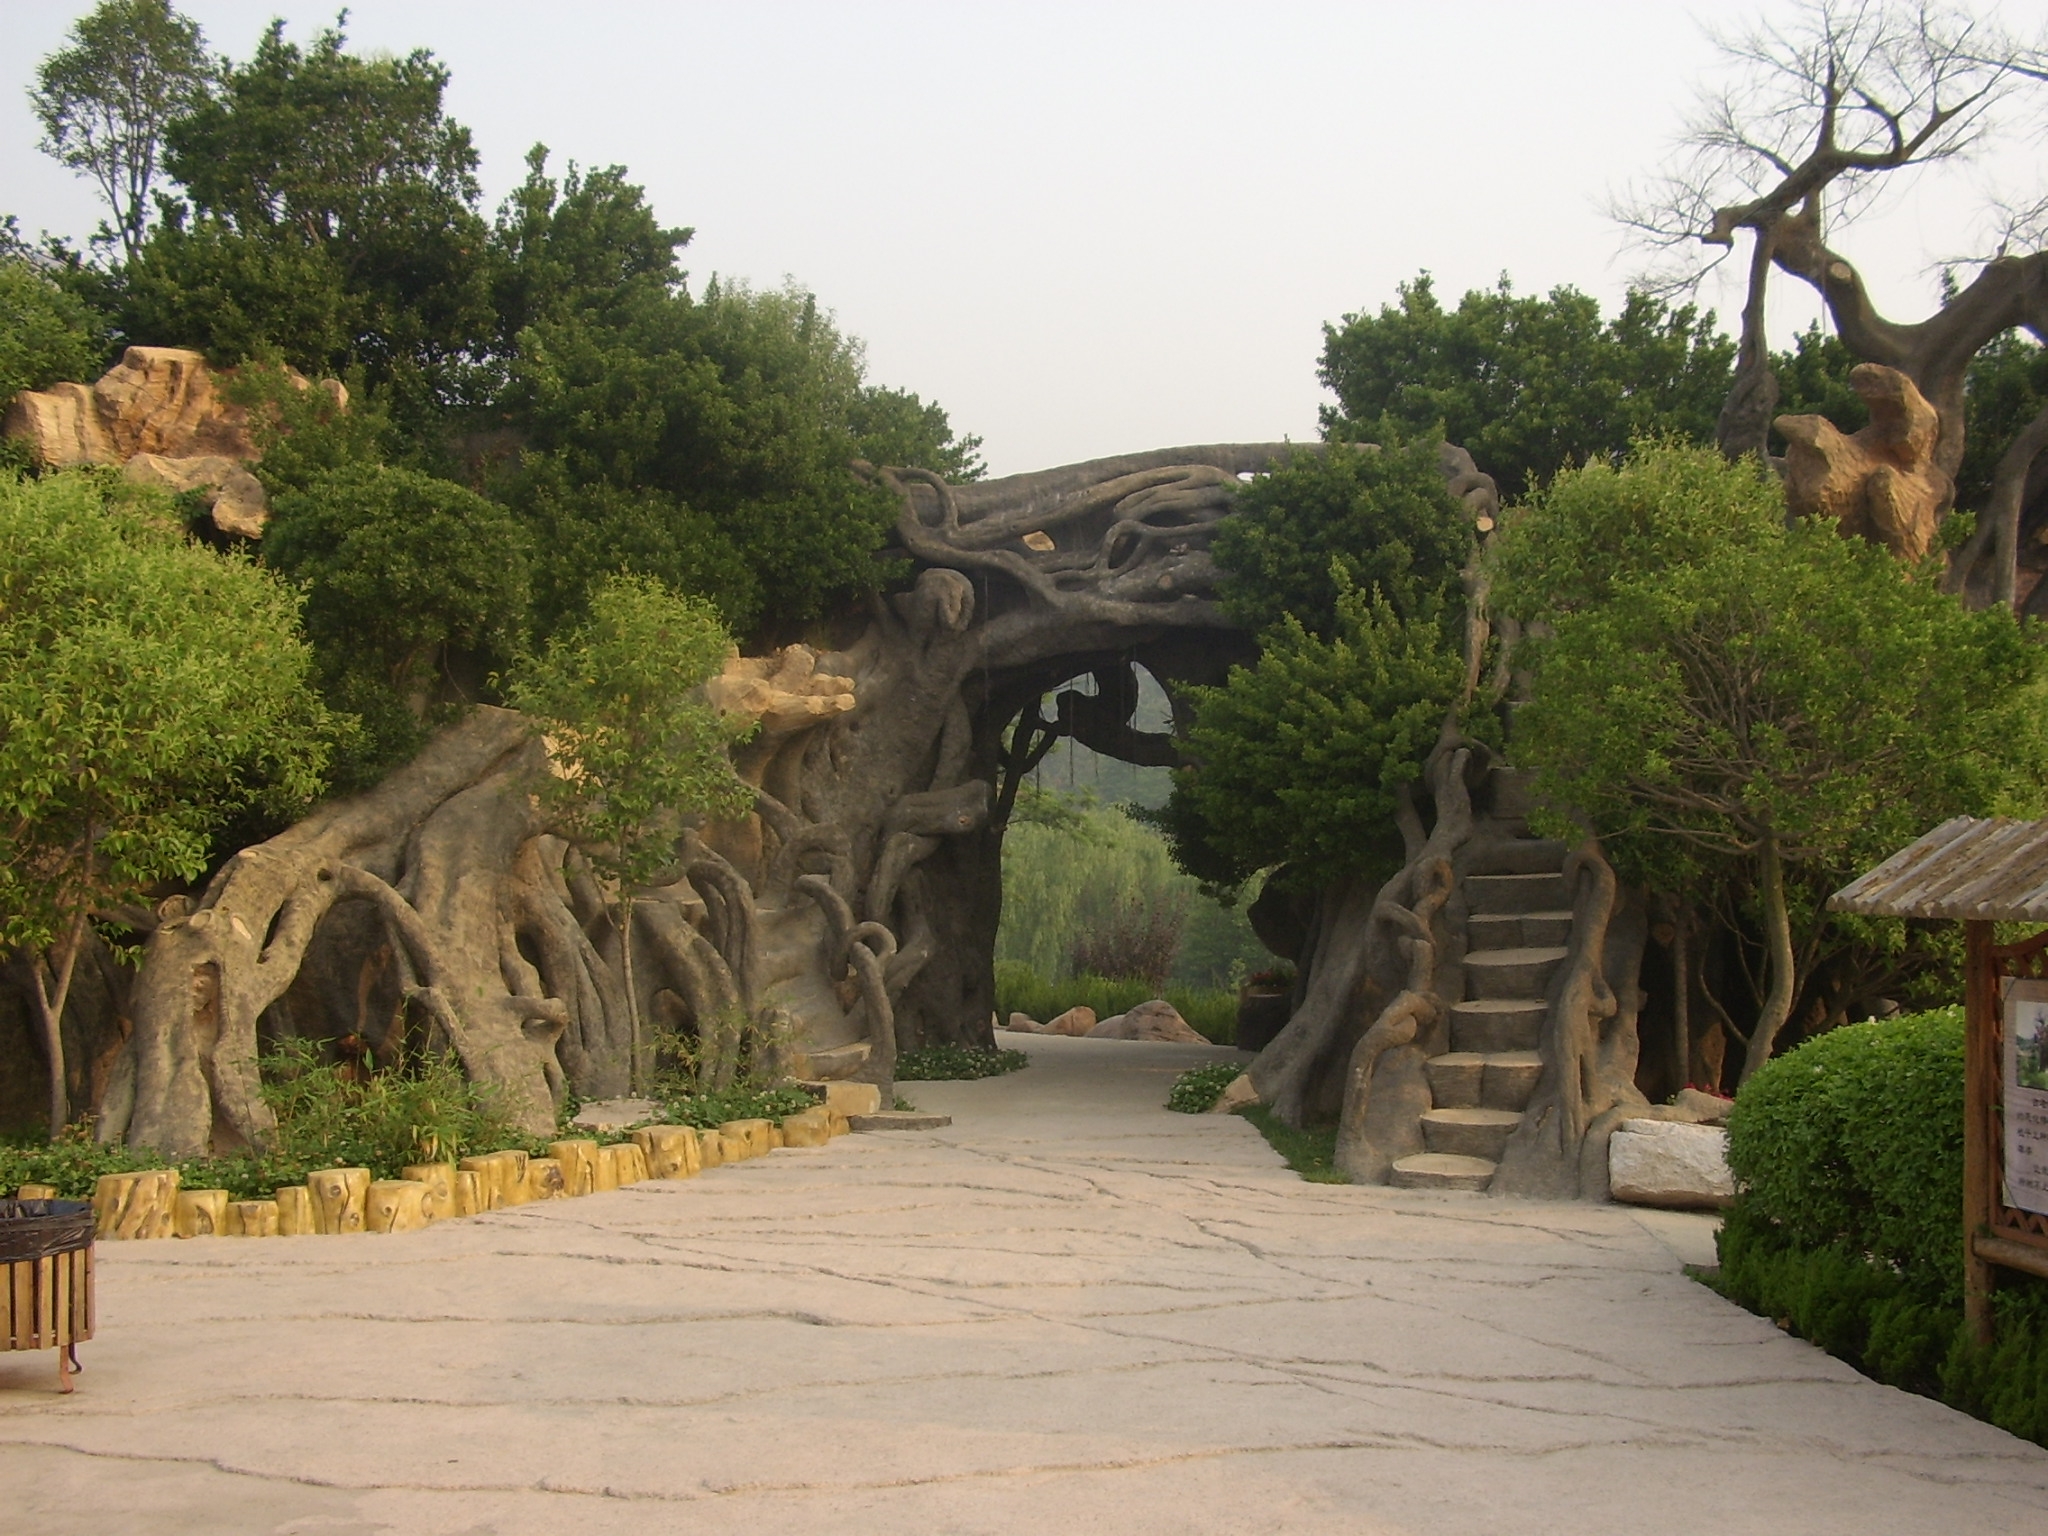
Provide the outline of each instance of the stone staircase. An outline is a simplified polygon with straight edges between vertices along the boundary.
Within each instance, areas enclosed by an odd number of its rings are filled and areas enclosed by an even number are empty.
[[[1482,871],[1467,871],[1461,882],[1468,911],[1463,1000],[1451,1006],[1449,1051],[1424,1063],[1434,1105],[1420,1119],[1425,1151],[1395,1160],[1389,1180],[1395,1187],[1482,1190],[1490,1184],[1509,1138],[1533,1092],[1542,1067],[1539,1046],[1552,978],[1566,958],[1573,918],[1562,870],[1568,850],[1564,843],[1525,838],[1499,846]]]

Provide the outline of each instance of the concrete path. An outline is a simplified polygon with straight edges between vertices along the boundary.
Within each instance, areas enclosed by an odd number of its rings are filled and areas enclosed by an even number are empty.
[[[1706,1253],[1704,1219],[1298,1182],[1239,1119],[1170,1115],[1158,1107],[1174,1072],[1213,1049],[1037,1038],[1029,1071],[986,1083],[909,1085],[917,1105],[955,1114],[949,1131],[855,1136],[703,1175],[386,1237],[104,1245],[100,1331],[75,1398],[51,1395],[51,1355],[0,1355],[0,1530],[43,1536],[271,1532],[318,1536],[544,1536],[786,1530],[824,1533],[1610,1533],[1671,1528],[1732,1533],[2035,1533],[2048,1530],[2048,1453],[1929,1402],[1877,1386],[1684,1278],[1680,1261]]]

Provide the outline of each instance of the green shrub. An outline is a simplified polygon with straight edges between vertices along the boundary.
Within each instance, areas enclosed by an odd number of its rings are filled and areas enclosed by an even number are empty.
[[[668,1122],[709,1130],[734,1120],[759,1119],[775,1120],[813,1108],[816,1102],[805,1089],[790,1086],[764,1087],[742,1085],[718,1091],[700,1091],[661,1100]]]
[[[1020,1070],[1029,1065],[1029,1057],[1023,1051],[1011,1050],[980,1051],[953,1045],[935,1045],[902,1052],[897,1056],[895,1074],[897,1081],[969,1080],[996,1076]]]
[[[1173,1083],[1166,1101],[1166,1109],[1184,1113],[1205,1113],[1211,1109],[1231,1082],[1244,1071],[1243,1067],[1237,1062],[1216,1062],[1194,1067],[1180,1074]]]
[[[1838,1247],[1896,1268],[1931,1299],[1960,1300],[1962,1278],[1961,1224],[1963,1049],[1962,1010],[1955,1008],[1836,1029],[1765,1065],[1742,1090],[1729,1124],[1729,1158],[1749,1216],[1777,1230],[1786,1242],[1803,1250]]]
[[[1998,1342],[1987,1350],[1971,1341],[1961,1310],[1963,1011],[1950,1009],[1837,1029],[1764,1066],[1742,1090],[1730,1120],[1729,1159],[1741,1192],[1719,1235],[1720,1270],[1710,1279],[1722,1294],[1837,1355],[1880,1381],[1935,1397],[2037,1443],[2048,1444],[2048,1283],[2001,1270],[1994,1300]]]
[[[1143,981],[1116,981],[1087,974],[1049,981],[1028,966],[1000,961],[996,967],[996,1012],[1005,1021],[1011,1012],[1021,1012],[1042,1023],[1073,1007],[1086,1004],[1102,1019],[1126,1012],[1138,1004],[1161,995],[1178,1010],[1191,1027],[1213,1043],[1226,1046],[1235,1042],[1236,994],[1228,988],[1186,988],[1169,985],[1162,994]]]

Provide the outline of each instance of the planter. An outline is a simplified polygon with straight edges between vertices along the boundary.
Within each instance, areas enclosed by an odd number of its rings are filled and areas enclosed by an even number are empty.
[[[1257,989],[1246,988],[1240,991],[1236,1019],[1236,1045],[1241,1050],[1256,1052],[1262,1050],[1284,1027],[1291,1014],[1291,990]]]

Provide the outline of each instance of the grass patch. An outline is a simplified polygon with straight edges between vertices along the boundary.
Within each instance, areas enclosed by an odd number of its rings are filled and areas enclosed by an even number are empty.
[[[1280,1121],[1266,1105],[1252,1105],[1236,1111],[1254,1125],[1293,1171],[1308,1182],[1343,1184],[1350,1182],[1348,1177],[1334,1166],[1336,1127],[1332,1125],[1312,1125],[1297,1129]]]
[[[984,1051],[948,1044],[941,1044],[901,1052],[896,1059],[895,1076],[897,1081],[971,1080],[1001,1075],[1023,1069],[1030,1064],[1028,1054],[1015,1050]]]
[[[1162,993],[1143,981],[1124,981],[1084,974],[1057,980],[1047,980],[1025,966],[1006,962],[996,967],[996,1010],[999,1021],[1006,1021],[1010,1012],[1022,1012],[1042,1023],[1075,1006],[1087,1005],[1102,1019],[1117,1015],[1155,997],[1164,997],[1197,1032],[1216,1045],[1235,1044],[1237,996],[1229,987],[1199,988],[1169,985]]]

